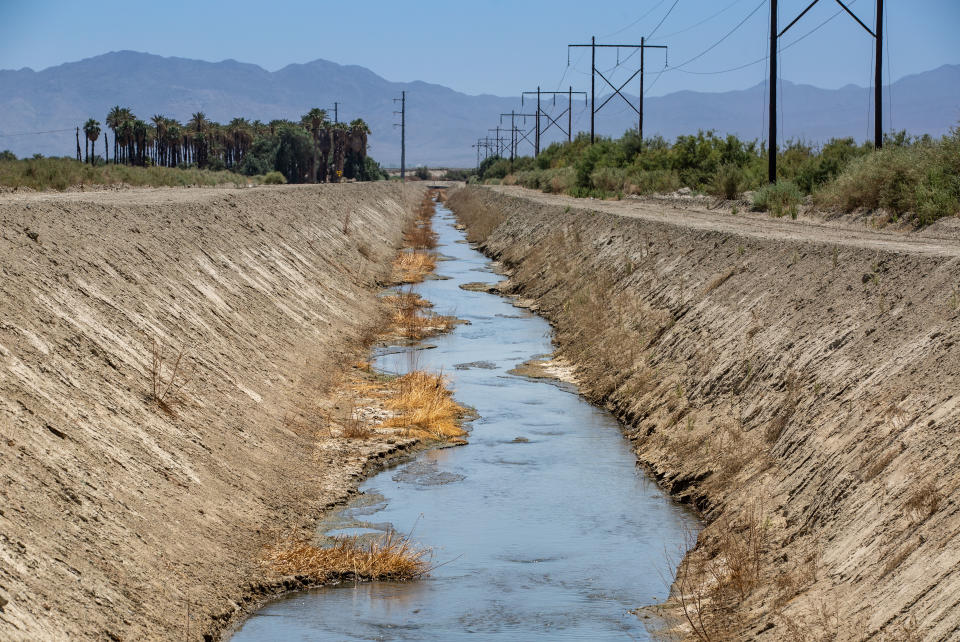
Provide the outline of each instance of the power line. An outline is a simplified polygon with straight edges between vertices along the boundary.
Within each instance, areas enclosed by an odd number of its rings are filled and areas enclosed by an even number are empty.
[[[679,0],[675,0],[673,4],[665,15],[652,31],[645,37],[652,38],[659,29],[670,15],[679,2]]]
[[[768,0],[762,0],[752,11],[731,30],[712,45],[700,53],[686,61],[674,67],[675,68],[683,67],[700,58],[708,53],[718,46],[734,33],[748,21]]]
[[[666,0],[662,0],[649,10],[634,21],[633,22],[618,30],[608,34],[602,35],[601,38],[608,38],[612,36],[617,35],[635,26],[666,2]]]
[[[696,71],[681,69],[679,65],[669,68],[670,71],[678,71],[682,73],[694,75],[716,75],[740,70],[769,60],[769,55],[766,55],[751,62],[725,69],[712,71]],[[839,10],[823,21],[806,33],[780,48],[780,51],[785,51],[802,41],[843,13],[843,10]],[[852,6],[858,0],[851,0],[847,4]]]
[[[0,137],[10,137],[32,135],[36,135],[56,133],[73,132],[75,128],[71,128],[67,129],[51,130],[43,131],[27,132],[23,132],[7,134],[0,134]]]
[[[743,2],[745,0],[735,0],[727,5],[719,11],[696,23],[680,30],[666,35],[661,38],[668,39],[687,32],[708,22],[714,18],[724,13],[735,6]]]

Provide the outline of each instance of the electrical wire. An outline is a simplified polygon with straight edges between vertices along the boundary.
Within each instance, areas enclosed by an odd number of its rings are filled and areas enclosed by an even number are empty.
[[[770,58],[768,54],[751,62],[725,69],[710,71],[694,71],[682,69],[678,66],[670,67],[670,70],[693,75],[714,75],[728,73],[746,68],[760,63],[765,62]],[[840,9],[808,32],[792,41],[777,51],[785,51],[804,40],[837,17],[845,12]],[[851,0],[847,3],[850,7],[858,0]]]
[[[611,33],[601,36],[601,38],[607,38],[621,33],[635,26],[666,2],[666,0],[661,0],[649,10],[634,21],[622,28]]]
[[[673,67],[673,69],[681,68],[700,58],[708,53],[718,46],[743,26],[763,5],[767,3],[767,0],[762,0],[751,12],[732,29],[726,34],[713,44],[702,52],[682,63]]]
[[[75,128],[68,129],[50,130],[45,131],[25,132],[14,133],[8,134],[4,134],[0,133],[0,137],[10,137],[32,135],[36,135],[56,133],[71,132],[75,131]]]
[[[673,4],[668,11],[661,20],[652,31],[645,37],[652,38],[662,25],[665,21],[671,14],[679,2],[679,0],[675,0]]]
[[[700,26],[708,22],[714,18],[724,13],[735,6],[743,2],[745,0],[735,0],[727,5],[719,11],[696,23],[680,30],[661,37],[665,40],[687,32]]]

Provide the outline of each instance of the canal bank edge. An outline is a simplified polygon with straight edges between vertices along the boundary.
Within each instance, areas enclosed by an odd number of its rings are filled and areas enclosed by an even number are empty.
[[[839,631],[840,639],[956,639],[960,630],[960,511],[955,494],[960,482],[957,380],[960,373],[960,263],[957,242],[937,239],[944,251],[912,251],[904,236],[775,222],[778,233],[767,233],[764,218],[744,222],[728,215],[697,212],[695,225],[685,223],[685,212],[658,208],[653,212],[516,190],[510,194],[473,186],[457,190],[447,202],[484,252],[505,264],[511,283],[506,292],[535,302],[537,311],[555,326],[558,354],[574,364],[585,395],[616,413],[634,444],[639,460],[672,495],[697,507],[710,522],[683,563],[668,607],[678,631],[692,638],[804,639]],[[697,622],[690,598],[700,598],[707,623]],[[694,576],[711,572],[724,576],[719,583]],[[727,587],[734,562],[742,580]]]
[[[236,189],[144,189],[82,193],[7,195],[0,199],[4,277],[0,299],[0,425],[4,476],[0,547],[0,637],[11,640],[108,639],[211,639],[247,602],[282,587],[262,585],[258,556],[277,531],[309,529],[325,508],[345,501],[365,476],[408,447],[345,441],[317,462],[314,432],[323,425],[318,414],[335,372],[354,363],[377,318],[378,294],[423,189],[381,183]],[[170,381],[177,352],[184,349],[179,378],[163,400],[151,392],[152,340],[163,346],[162,382]]]

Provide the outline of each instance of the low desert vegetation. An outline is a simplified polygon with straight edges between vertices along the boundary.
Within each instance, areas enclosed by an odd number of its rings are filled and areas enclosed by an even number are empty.
[[[432,228],[432,218],[435,213],[435,199],[437,195],[432,192],[428,192],[416,209],[416,216],[404,232],[404,242],[406,246],[415,250],[429,250],[437,247],[438,237]]]
[[[267,566],[274,572],[281,575],[305,576],[315,583],[323,583],[338,579],[406,581],[420,578],[429,571],[429,550],[418,547],[408,538],[391,531],[377,539],[354,537],[335,537],[331,546],[320,547],[306,539],[287,539],[279,541],[267,549],[264,559]]]
[[[426,276],[435,269],[437,259],[435,253],[422,251],[406,251],[398,254],[393,263],[393,280],[398,283],[409,284],[422,282]]]
[[[400,291],[395,294],[389,295],[383,298],[390,310],[391,329],[403,338],[419,340],[431,335],[446,332],[453,328],[456,322],[455,317],[434,314],[423,311],[433,305],[412,291]]]
[[[600,138],[593,146],[583,133],[571,142],[551,144],[536,158],[524,157],[513,160],[493,156],[483,161],[473,181],[513,185],[579,197],[620,198],[629,195],[663,194],[682,190],[731,200],[738,199],[746,192],[754,192],[753,207],[780,216],[795,216],[801,203],[809,196],[818,207],[846,212],[881,209],[922,226],[960,211],[960,129],[937,140],[929,136],[911,138],[904,132],[886,136],[883,150],[875,150],[870,143],[859,144],[852,138],[834,139],[818,147],[799,141],[788,142],[778,153],[778,180],[774,186],[767,183],[767,151],[756,141],[743,141],[734,136],[721,137],[710,131],[681,136],[671,143],[660,137],[642,140],[633,129],[618,139]]]
[[[461,420],[466,414],[466,409],[454,401],[452,392],[447,386],[443,375],[417,370],[401,376],[389,382],[388,389],[395,394],[387,398],[385,406],[396,414],[384,422],[384,426],[402,429],[407,436],[450,441],[460,441],[467,434],[461,427]]]
[[[281,183],[286,182],[282,175],[276,172],[263,176],[245,176],[229,171],[216,171],[187,168],[144,167],[107,164],[85,164],[71,158],[32,158],[20,160],[0,160],[0,186],[11,188],[27,188],[33,190],[53,190],[62,191],[77,187],[96,185],[103,186],[125,185],[139,187],[143,186],[158,187],[206,187],[229,186],[242,187],[247,185],[276,182]]]

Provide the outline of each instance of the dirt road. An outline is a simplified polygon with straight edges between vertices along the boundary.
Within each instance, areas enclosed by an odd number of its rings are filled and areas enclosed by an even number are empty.
[[[742,210],[736,214],[708,209],[701,205],[685,203],[683,199],[661,200],[628,199],[617,201],[604,201],[592,199],[579,199],[564,195],[548,194],[515,186],[492,186],[487,189],[506,195],[517,196],[536,203],[590,210],[653,222],[680,225],[687,230],[702,230],[766,240],[823,243],[846,247],[873,249],[889,252],[955,257],[960,255],[960,218],[943,218],[936,224],[916,233],[907,233],[893,225],[888,230],[872,227],[867,219],[854,221],[849,217],[836,217],[831,220],[821,215],[801,216],[798,220],[772,218],[769,214]]]
[[[152,189],[56,194],[0,194],[0,640],[124,639],[201,639],[257,592],[257,552],[279,532],[309,523],[326,504],[342,500],[353,488],[365,463],[384,449],[333,439],[317,451],[315,435],[326,427],[321,397],[338,367],[356,357],[351,347],[373,323],[378,280],[386,276],[417,189],[407,188],[408,202],[393,184],[360,184],[242,189]]]

